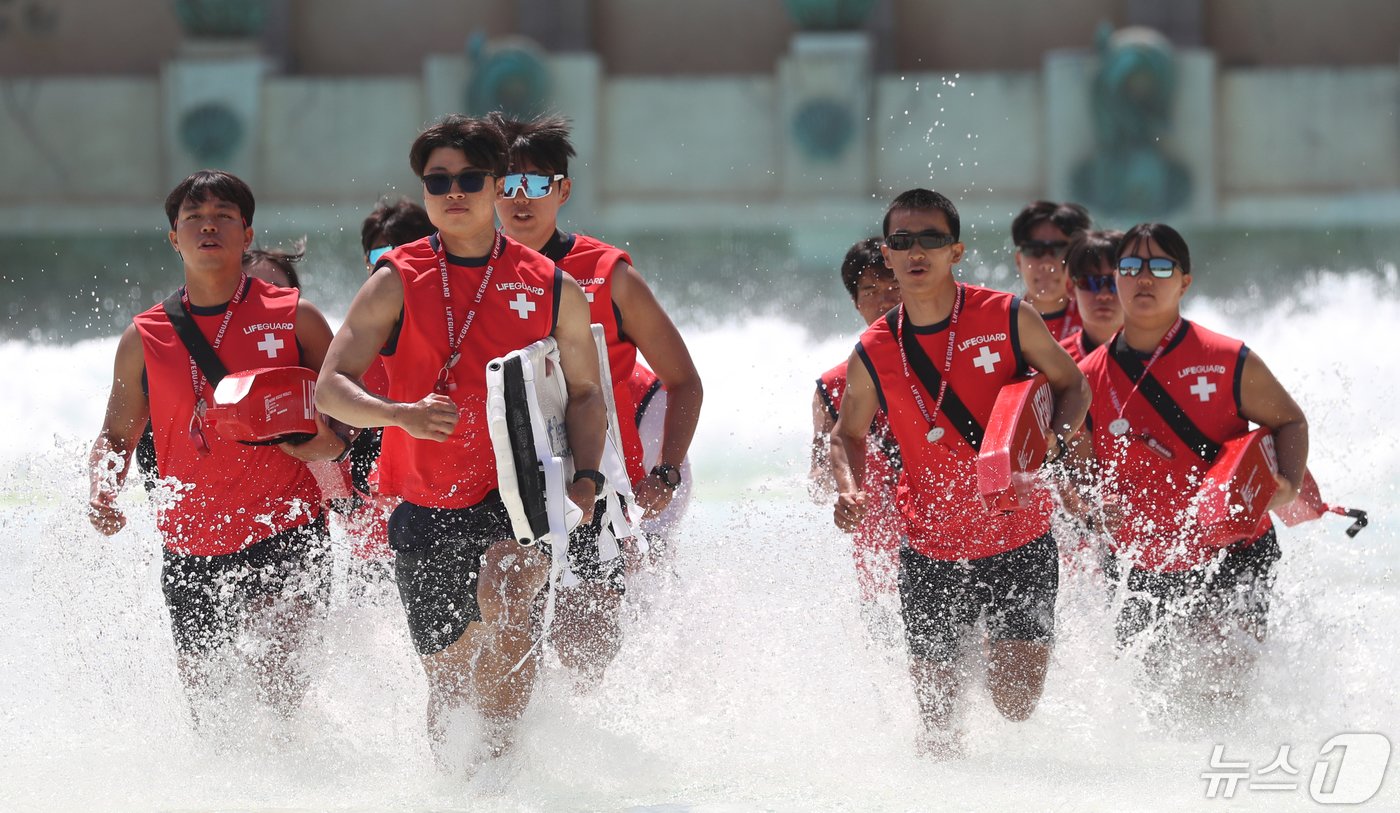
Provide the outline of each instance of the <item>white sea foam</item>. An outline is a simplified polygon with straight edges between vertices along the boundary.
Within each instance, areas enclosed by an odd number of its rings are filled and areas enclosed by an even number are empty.
[[[1389,517],[1400,475],[1400,441],[1391,421],[1400,395],[1400,357],[1389,346],[1400,333],[1400,299],[1393,279],[1357,274],[1322,275],[1275,306],[1240,309],[1238,303],[1192,300],[1187,316],[1248,341],[1308,411],[1312,428],[1312,467],[1329,498],[1371,510],[1372,527],[1350,541],[1339,517],[1280,532],[1285,553],[1255,701],[1237,720],[1173,724],[1146,712],[1128,662],[1115,660],[1107,614],[1095,584],[1081,574],[1065,574],[1058,617],[1059,638],[1043,701],[1031,721],[1017,725],[998,718],[980,687],[969,696],[969,757],[958,764],[930,765],[912,756],[916,714],[900,648],[870,642],[859,614],[847,539],[831,526],[829,509],[809,503],[804,484],[813,379],[849,352],[853,338],[815,341],[799,326],[770,317],[685,331],[707,384],[705,413],[692,455],[698,488],[675,561],[680,580],[646,614],[630,617],[626,645],[601,686],[582,697],[551,667],[526,717],[516,752],[467,782],[436,774],[421,724],[426,689],[391,585],[352,589],[340,576],[311,695],[297,720],[280,723],[237,694],[230,695],[228,731],[207,739],[189,731],[158,581],[159,544],[140,488],[123,496],[132,524],[115,538],[101,538],[85,523],[86,452],[101,419],[115,339],[60,346],[0,344],[0,425],[0,540],[0,809],[650,810],[655,811],[980,809],[1177,810],[1310,808],[1307,780],[1324,740],[1343,731],[1379,731],[1400,740],[1399,657],[1392,630],[1400,611],[1396,529]],[[1297,792],[1238,791],[1230,802],[1206,799],[1205,772],[1215,743],[1257,770],[1290,744]],[[1400,807],[1400,789],[1392,780],[1366,809]]]

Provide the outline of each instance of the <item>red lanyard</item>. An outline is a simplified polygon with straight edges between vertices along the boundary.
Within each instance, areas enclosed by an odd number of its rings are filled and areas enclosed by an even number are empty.
[[[213,351],[218,350],[238,304],[242,301],[248,282],[247,274],[242,274],[233,299],[227,304],[222,322],[211,344]],[[192,354],[190,360],[190,369],[196,405],[197,410],[201,400],[205,381]],[[187,311],[191,311],[192,306],[186,288],[181,288],[181,303]]]
[[[198,450],[206,454],[211,451],[203,431],[202,417],[206,408],[203,399],[204,379],[192,354],[190,358],[190,370],[194,395],[194,409],[189,430],[192,441]],[[217,352],[237,307],[241,302],[248,286],[248,277],[245,273],[240,275],[238,286],[234,296],[226,306],[224,317],[211,345],[212,350]],[[186,286],[181,288],[181,303],[187,312],[192,312],[192,307]]]
[[[1141,374],[1128,394],[1127,399],[1120,399],[1117,389],[1109,378],[1109,393],[1117,417],[1109,425],[1110,432],[1116,436],[1124,436],[1130,427],[1123,414],[1127,402],[1137,391],[1141,383],[1147,376],[1150,369],[1166,350],[1185,322],[1179,315],[1177,320],[1161,340],[1158,346],[1144,367]]]
[[[904,304],[900,304],[896,339],[899,347],[904,376],[909,385],[915,401],[930,428],[926,437],[931,442],[936,442],[944,435],[944,430],[936,425],[938,416],[949,385],[948,381],[954,352],[957,324],[963,302],[964,288],[963,284],[957,284],[955,301],[951,315],[947,348],[943,372],[937,397],[932,412],[927,409],[922,394],[914,382],[910,369],[906,350],[903,342]]]
[[[445,249],[440,232],[437,236],[438,250],[437,255],[441,276],[449,353],[447,359],[441,367],[434,385],[434,392],[445,394],[457,386],[450,379],[449,371],[460,359],[459,349],[472,325],[479,305],[487,290],[494,271],[494,264],[503,250],[505,241],[498,230],[493,236],[493,248],[482,281],[474,298],[472,308],[467,314],[460,331],[456,331],[454,310],[451,301],[451,290]]]

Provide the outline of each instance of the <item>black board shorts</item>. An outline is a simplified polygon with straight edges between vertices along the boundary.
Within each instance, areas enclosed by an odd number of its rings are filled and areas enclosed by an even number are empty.
[[[1256,539],[1230,546],[1218,561],[1183,571],[1160,572],[1130,568],[1125,585],[1127,592],[1116,623],[1117,641],[1124,647],[1168,615],[1186,619],[1207,617],[1233,620],[1254,631],[1262,642],[1267,629],[1267,617],[1281,553],[1275,530],[1271,527]],[[1121,582],[1121,566],[1115,557],[1109,556],[1105,562],[1105,577],[1114,588]]]
[[[421,506],[405,501],[392,512],[388,525],[389,545],[396,553],[394,565],[398,587],[414,646],[420,655],[433,655],[456,642],[472,622],[482,620],[478,601],[479,573],[486,550],[496,541],[513,538],[508,513],[497,492],[493,491],[479,503],[462,509],[444,509]]]
[[[575,529],[569,536],[568,561],[569,568],[582,584],[603,586],[621,595],[625,593],[625,556],[621,554],[605,561],[599,548],[599,539],[603,530],[603,525],[607,520],[607,500],[601,499],[595,503],[591,520]]]
[[[1059,569],[1058,549],[1050,532],[1018,548],[981,559],[945,561],[931,559],[904,545],[900,551],[899,591],[907,644],[913,657],[944,663],[956,661],[968,631],[985,612],[988,635],[991,640],[1049,641],[1054,634],[1054,608],[1058,591]]]
[[[166,549],[163,553],[162,588],[170,615],[177,650],[186,654],[205,654],[231,642],[245,619],[252,600],[270,595],[314,607],[324,607],[328,601],[331,572],[330,537],[324,515],[305,525],[281,532],[237,552],[215,556],[179,554]]]

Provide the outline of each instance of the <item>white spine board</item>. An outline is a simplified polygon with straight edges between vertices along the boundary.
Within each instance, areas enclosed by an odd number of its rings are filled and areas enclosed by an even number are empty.
[[[515,538],[524,546],[546,541],[560,554],[567,549],[567,534],[578,526],[583,512],[566,497],[575,470],[564,419],[568,401],[565,375],[554,338],[547,338],[487,363],[487,422],[497,466],[499,491],[509,514]],[[630,498],[631,491],[622,458],[611,386],[606,384],[602,388],[607,409],[607,436],[601,468],[608,482],[599,499],[607,499],[609,515],[605,527],[622,521],[613,533],[605,533],[606,545],[600,538],[600,558],[606,560],[619,555],[615,538],[634,534],[618,494]],[[594,325],[593,334],[600,361],[603,382],[609,382],[605,339],[600,326]]]

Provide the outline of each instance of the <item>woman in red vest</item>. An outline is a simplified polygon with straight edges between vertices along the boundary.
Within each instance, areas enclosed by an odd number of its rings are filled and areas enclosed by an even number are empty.
[[[1264,363],[1240,341],[1213,332],[1181,318],[1180,303],[1192,283],[1190,253],[1182,236],[1169,226],[1147,222],[1126,232],[1116,258],[1118,296],[1125,312],[1123,330],[1080,362],[1094,394],[1081,450],[1092,454],[1103,494],[1104,523],[1117,557],[1108,574],[1126,591],[1117,623],[1118,641],[1125,646],[1147,631],[1162,633],[1153,640],[1174,641],[1183,633],[1210,636],[1212,653],[1229,652],[1222,644],[1239,628],[1260,641],[1264,640],[1269,599],[1280,551],[1266,512],[1250,537],[1221,547],[1208,528],[1196,527],[1194,497],[1222,442],[1245,434],[1253,423],[1271,429],[1277,454],[1278,490],[1269,505],[1271,509],[1292,500],[1303,477],[1308,449],[1308,427],[1304,413]],[[1248,652],[1228,653],[1220,666],[1247,667]],[[1154,646],[1149,662],[1164,667],[1167,650]],[[1234,694],[1227,677],[1224,694]]]

